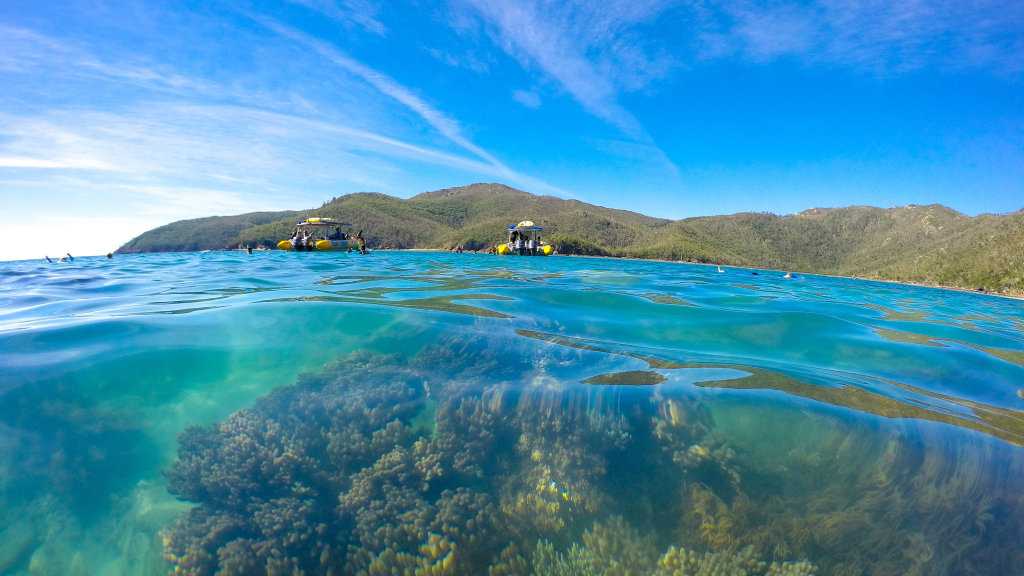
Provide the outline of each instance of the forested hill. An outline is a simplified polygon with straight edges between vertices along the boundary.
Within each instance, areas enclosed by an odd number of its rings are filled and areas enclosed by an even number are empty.
[[[472,249],[492,245],[504,239],[507,224],[528,218],[545,227],[546,237],[563,253],[659,258],[775,268],[937,284],[998,292],[1024,293],[1024,211],[1003,215],[967,216],[939,205],[890,208],[856,207],[807,210],[799,214],[782,216],[758,213],[692,218],[674,221],[547,196],[538,196],[497,184],[477,184],[420,194],[407,200],[368,192],[339,197],[314,210],[267,212],[179,221],[147,232],[124,245],[118,252],[176,251],[231,248],[241,245],[272,245],[289,235],[297,220],[310,216],[329,216],[350,224],[353,231],[362,230],[371,248],[445,248],[460,244]]]

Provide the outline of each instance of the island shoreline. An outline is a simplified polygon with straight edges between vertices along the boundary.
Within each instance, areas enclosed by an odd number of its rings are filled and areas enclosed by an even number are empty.
[[[765,267],[683,261],[658,258],[645,258],[628,256],[565,254],[555,254],[555,256],[566,256],[578,258],[584,258],[646,262],[655,262],[713,267],[718,267],[757,271],[777,272],[781,274],[792,272],[798,275],[873,282],[939,290],[945,290],[987,296],[1001,297],[1024,302],[1024,293],[1010,292],[979,291],[961,287],[877,278],[831,274],[816,272],[808,272],[798,269],[784,270]],[[389,248],[372,250],[384,252],[412,252],[455,253],[450,250],[441,248]],[[461,254],[481,254],[486,256],[491,255],[485,252],[476,252],[468,251]]]
[[[809,272],[798,269],[787,270],[745,265],[722,264],[674,260],[659,258],[646,258],[630,256],[566,254],[555,254],[555,256],[646,262],[656,262],[676,264],[684,264],[709,267],[716,266],[746,270],[776,272],[783,274],[789,271],[800,275],[883,283],[888,284],[952,291],[978,295],[1005,298],[1017,301],[1024,301],[1024,292],[999,292],[987,290],[982,291],[955,286],[879,278],[830,274],[818,272]],[[373,248],[370,252],[407,252],[430,253],[456,253],[449,249],[441,248]],[[188,251],[146,252],[135,252],[119,253],[123,255],[181,253],[199,253],[203,251]],[[466,251],[461,254],[478,254],[487,256],[491,254],[480,251]],[[236,248],[226,248],[221,251],[240,251]],[[254,251],[257,252],[277,252],[275,249]],[[81,256],[87,258],[92,256]]]

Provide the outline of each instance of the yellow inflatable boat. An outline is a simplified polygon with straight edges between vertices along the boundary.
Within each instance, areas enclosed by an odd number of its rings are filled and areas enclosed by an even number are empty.
[[[554,247],[541,239],[542,227],[535,225],[533,221],[526,220],[508,226],[508,242],[496,245],[495,253],[499,255],[514,255],[547,256],[554,254]]]
[[[358,238],[352,236],[342,231],[340,227],[349,225],[327,217],[311,217],[296,224],[296,228],[292,238],[282,240],[277,243],[277,248],[281,250],[314,251],[350,250],[359,248]]]

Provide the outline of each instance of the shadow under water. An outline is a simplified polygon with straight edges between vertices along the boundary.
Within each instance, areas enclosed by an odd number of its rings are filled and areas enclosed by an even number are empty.
[[[181,436],[178,458],[166,473],[170,492],[197,505],[164,532],[164,553],[176,574],[377,574],[606,575],[1008,574],[1024,572],[1024,498],[1021,456],[1014,448],[982,436],[946,435],[943,430],[910,421],[898,426],[823,410],[810,413],[793,406],[726,395],[710,396],[693,387],[571,384],[544,376],[527,346],[483,346],[461,337],[428,346],[410,358],[359,352],[273,393],[217,424],[190,428]],[[554,348],[554,363],[572,364],[591,352],[580,345]]]

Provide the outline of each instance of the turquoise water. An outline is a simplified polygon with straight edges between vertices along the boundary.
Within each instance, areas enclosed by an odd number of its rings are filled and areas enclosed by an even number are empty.
[[[974,294],[814,276],[786,280],[777,272],[621,260],[377,252],[370,255],[225,252],[81,258],[72,263],[0,262],[0,574],[326,573],[519,574],[1024,574],[1024,302]]]

